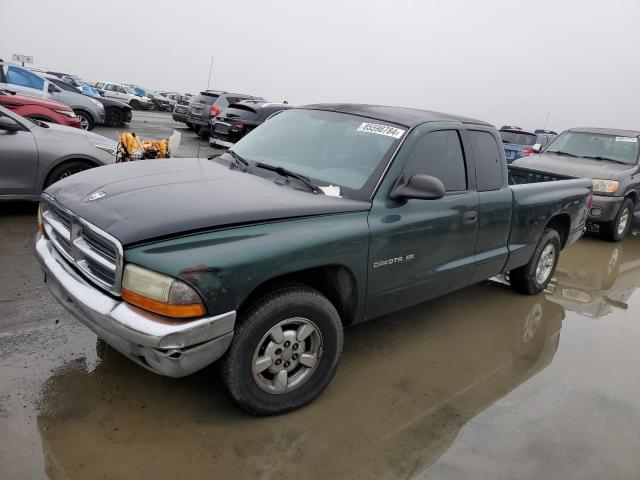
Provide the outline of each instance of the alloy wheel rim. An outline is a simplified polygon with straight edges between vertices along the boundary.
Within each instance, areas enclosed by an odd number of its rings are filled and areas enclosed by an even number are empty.
[[[629,209],[625,208],[622,214],[618,223],[618,227],[617,231],[618,235],[622,235],[625,231],[626,230],[629,219]]]
[[[310,320],[300,317],[295,317],[281,321],[269,330],[258,343],[252,358],[252,371],[254,380],[259,388],[266,392],[274,394],[283,394],[299,388],[312,376],[319,363],[322,352],[322,336],[318,327]]]
[[[59,180],[70,176],[83,170],[81,169],[68,169],[61,174],[58,179]]]
[[[77,116],[79,117],[79,119],[81,127],[83,130],[87,130],[89,125],[88,118],[87,120],[86,116],[81,114],[81,115]]]
[[[539,259],[536,268],[536,280],[540,286],[543,284],[549,279],[555,262],[556,253],[555,245],[551,244],[551,243],[545,246]]]

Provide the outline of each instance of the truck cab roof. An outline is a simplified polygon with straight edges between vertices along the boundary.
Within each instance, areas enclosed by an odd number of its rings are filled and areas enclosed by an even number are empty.
[[[325,103],[327,104],[309,104],[298,108],[329,111],[357,115],[367,117],[381,121],[385,121],[411,128],[423,123],[432,122],[449,121],[490,126],[487,122],[466,117],[443,113],[410,108],[379,105],[362,104]]]

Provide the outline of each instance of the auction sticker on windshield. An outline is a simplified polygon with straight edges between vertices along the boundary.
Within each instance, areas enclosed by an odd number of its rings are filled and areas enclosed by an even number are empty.
[[[405,130],[390,126],[381,124],[363,122],[357,129],[358,132],[364,132],[371,133],[388,136],[398,139],[405,133]]]
[[[616,137],[615,140],[617,142],[622,142],[637,143],[638,139],[634,137]]]

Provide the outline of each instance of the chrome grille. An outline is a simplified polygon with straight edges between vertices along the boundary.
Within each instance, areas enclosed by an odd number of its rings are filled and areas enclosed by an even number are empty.
[[[114,294],[120,294],[123,258],[122,248],[117,239],[76,215],[56,202],[50,197],[43,195],[45,202],[42,206],[42,220],[46,234],[58,252],[69,262],[74,265],[91,281],[98,286]]]

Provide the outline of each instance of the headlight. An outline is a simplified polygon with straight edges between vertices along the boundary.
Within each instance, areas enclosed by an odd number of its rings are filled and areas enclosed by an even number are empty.
[[[89,99],[95,106],[99,107],[104,108],[103,104],[99,101],[94,99]]]
[[[76,118],[76,116],[74,112],[73,111],[61,110],[55,110],[56,112],[61,114],[72,118]]]
[[[143,268],[133,264],[127,264],[124,271],[122,283],[122,298],[126,301],[141,308],[163,315],[179,318],[187,318],[203,316],[207,313],[204,305],[198,293],[191,287],[178,279]]]
[[[115,155],[115,154],[117,150],[117,145],[112,145],[94,144],[95,147],[104,151],[110,154],[111,155]]]
[[[598,179],[593,179],[593,191],[595,192],[610,193],[614,193],[618,190],[619,182],[614,180]]]

